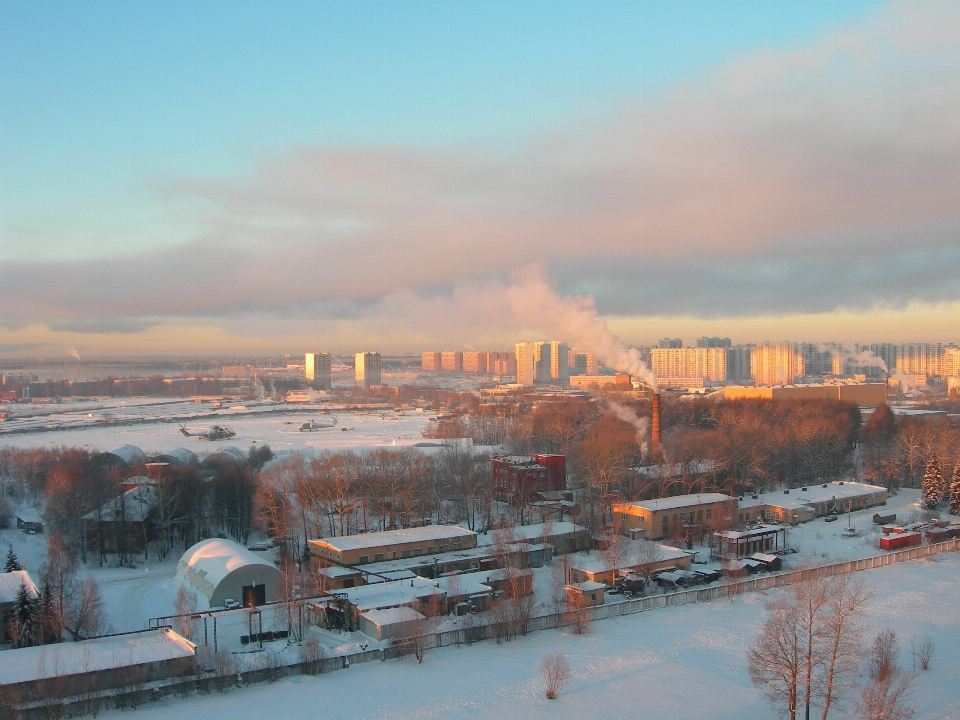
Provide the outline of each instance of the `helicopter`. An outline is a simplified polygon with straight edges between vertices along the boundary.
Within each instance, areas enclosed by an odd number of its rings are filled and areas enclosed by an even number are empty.
[[[202,440],[216,441],[228,439],[236,436],[236,432],[229,428],[213,424],[207,432],[196,433],[192,433],[186,429],[185,424],[180,424],[180,433],[188,437],[192,436]]]
[[[296,431],[300,432],[310,432],[334,427],[337,423],[337,418],[333,417],[329,422],[310,420],[300,424]]]

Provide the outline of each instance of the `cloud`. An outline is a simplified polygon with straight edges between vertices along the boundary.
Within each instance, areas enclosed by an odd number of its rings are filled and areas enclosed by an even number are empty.
[[[563,293],[592,295],[602,313],[625,315],[727,316],[908,307],[912,302],[950,302],[960,295],[960,31],[960,6],[953,2],[895,4],[876,11],[857,27],[831,32],[806,47],[740,58],[650,103],[625,103],[615,115],[533,137],[516,152],[377,146],[303,146],[263,161],[249,177],[156,180],[156,196],[174,206],[204,206],[200,231],[190,243],[77,262],[5,262],[0,268],[0,305],[5,322],[47,321],[59,328],[84,332],[137,332],[161,318],[204,319],[226,328],[249,328],[261,320],[268,335],[299,324],[352,325],[420,338],[474,338],[502,334],[504,278],[533,262],[545,267]]]

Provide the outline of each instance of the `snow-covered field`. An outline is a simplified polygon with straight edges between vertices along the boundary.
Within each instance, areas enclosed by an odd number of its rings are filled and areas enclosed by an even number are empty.
[[[317,677],[293,677],[271,684],[184,699],[171,698],[135,711],[141,720],[189,718],[216,720],[252,715],[263,720],[330,718],[539,718],[727,718],[741,720],[773,717],[770,707],[754,691],[745,667],[744,650],[751,644],[763,612],[764,594],[752,594],[705,604],[663,609],[594,623],[592,633],[579,637],[566,630],[546,630],[501,645],[491,642],[429,651],[420,666],[412,660],[367,663]],[[863,572],[861,576],[878,592],[868,611],[873,632],[892,627],[902,640],[901,662],[910,668],[909,644],[912,637],[932,636],[937,646],[930,671],[921,673],[914,693],[919,719],[960,718],[960,614],[956,601],[960,594],[960,556],[953,553]],[[569,687],[554,702],[544,699],[537,665],[551,652],[565,652],[574,672]],[[129,716],[130,711],[105,713],[106,718]]]
[[[165,404],[151,403],[132,408],[114,405],[108,412],[103,409],[93,410],[86,406],[70,409],[45,418],[46,422],[72,428],[0,436],[0,447],[84,447],[104,452],[125,444],[135,445],[148,454],[186,447],[199,455],[213,452],[224,446],[248,447],[254,444],[269,444],[275,452],[412,445],[425,440],[422,435],[435,413],[391,410],[345,411],[334,406],[297,407],[281,404],[225,407],[217,412],[191,402]],[[228,440],[212,442],[182,435],[178,423],[182,418],[191,433],[205,432],[214,424],[227,426],[238,434]],[[105,425],[94,423],[86,414],[110,412],[118,421],[129,421],[120,416],[124,412],[136,417],[135,424]],[[296,428],[309,419],[329,422],[332,417],[337,417],[337,426],[312,432],[298,432]]]

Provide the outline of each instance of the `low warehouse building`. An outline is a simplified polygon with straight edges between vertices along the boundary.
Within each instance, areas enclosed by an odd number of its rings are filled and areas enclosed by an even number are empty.
[[[196,646],[167,627],[160,629],[74,642],[4,651],[0,669],[0,690],[8,691],[17,704],[26,704],[40,700],[63,700],[93,692],[105,692],[140,686],[145,683],[196,676]]]
[[[315,568],[333,564],[359,565],[438,554],[477,547],[477,533],[457,526],[427,526],[328,538],[309,541],[311,555]]]
[[[360,615],[358,623],[358,630],[362,633],[377,640],[392,640],[415,636],[423,632],[424,615],[409,607],[397,607],[385,609],[367,611]]]
[[[618,503],[613,506],[613,516],[617,532],[632,537],[642,537],[653,540],[680,534],[684,528],[700,527],[709,528],[733,522],[737,511],[737,502],[735,498],[719,493],[700,493],[661,498],[631,503]]]
[[[280,587],[280,571],[271,563],[231,540],[217,538],[206,540],[196,544],[186,551],[179,562],[176,577],[193,586],[207,598],[210,607],[223,607],[228,599],[236,600],[246,607],[259,606],[274,598]]]
[[[757,495],[739,502],[738,520],[741,524],[764,520],[794,525],[830,514],[854,511],[887,504],[887,491],[884,487],[851,481],[837,481]]]

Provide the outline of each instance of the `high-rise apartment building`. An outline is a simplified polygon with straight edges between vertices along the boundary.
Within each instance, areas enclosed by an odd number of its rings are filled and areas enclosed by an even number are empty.
[[[754,346],[748,344],[746,345],[736,345],[726,350],[727,358],[726,366],[728,382],[747,382],[752,379],[751,368],[751,363]]]
[[[422,352],[422,368],[424,372],[440,372],[441,368],[441,353],[437,352]]]
[[[664,338],[659,341],[659,348],[682,348],[682,340],[679,338]]]
[[[949,347],[944,349],[943,356],[943,377],[960,377],[960,348],[954,347]]]
[[[699,379],[705,382],[717,383],[727,381],[727,351],[724,347],[699,348],[662,348],[652,349],[649,354],[651,369],[658,379]]]
[[[539,384],[564,383],[569,382],[568,353],[568,347],[560,341],[517,342],[516,347],[517,382],[524,385]]]
[[[441,357],[441,372],[454,372],[458,373],[463,371],[463,353],[459,351],[445,351],[440,353]]]
[[[730,338],[712,337],[699,337],[696,342],[696,348],[731,348],[731,342]]]
[[[583,351],[577,348],[571,348],[568,352],[568,366],[570,375],[597,375],[597,366],[594,354]]]
[[[490,352],[469,351],[463,353],[463,372],[471,374],[488,374],[489,360]]]
[[[332,363],[331,354],[324,352],[305,353],[305,375],[307,383],[313,388],[317,390],[330,390],[332,386],[331,374],[332,370]]]
[[[377,352],[361,352],[355,354],[355,380],[357,385],[363,387],[381,386],[381,355]]]
[[[517,383],[521,385],[533,385],[536,381],[536,367],[534,353],[534,342],[521,342],[515,344],[516,370]]]
[[[911,344],[901,344],[898,349],[898,354],[896,366],[898,373],[909,375],[941,376],[943,372],[943,362],[944,348],[941,344],[918,343]]]
[[[493,375],[506,376],[516,376],[518,372],[515,352],[504,351],[488,352],[488,372]]]
[[[549,343],[550,349],[550,382],[561,384],[567,384],[569,380],[569,366],[568,361],[569,347],[560,341],[552,341]]]
[[[792,342],[782,342],[774,344],[766,343],[755,346],[751,356],[751,374],[757,385],[769,385],[794,384],[797,377],[803,376],[803,358],[796,353]]]

